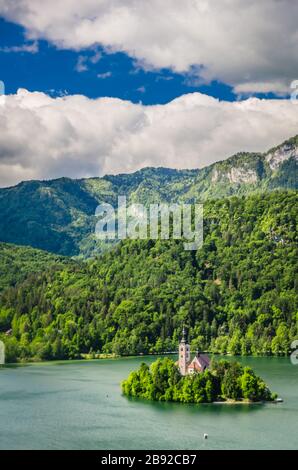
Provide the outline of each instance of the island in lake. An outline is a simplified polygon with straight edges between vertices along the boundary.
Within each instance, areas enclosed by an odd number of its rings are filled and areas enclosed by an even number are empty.
[[[236,402],[243,403],[268,401],[272,401],[277,397],[269,389],[263,380],[258,376],[254,372],[250,367],[243,367],[237,362],[232,362],[225,360],[215,361],[211,361],[210,367],[202,372],[196,372],[183,376],[180,372],[175,362],[169,358],[163,358],[155,361],[150,367],[146,364],[142,363],[139,369],[130,373],[129,377],[122,382],[122,390],[125,395],[133,397],[138,397],[150,400],[161,401],[168,401],[186,403]]]
[[[276,395],[271,392],[265,382],[249,367],[244,367],[239,363],[226,360],[209,360],[208,356],[197,353],[194,358],[190,360],[190,348],[185,339],[185,331],[183,336],[179,346],[179,360],[175,362],[169,358],[158,359],[149,366],[143,362],[138,370],[131,372],[128,378],[122,382],[122,390],[124,395],[158,401],[168,401],[186,403],[209,403],[213,402],[238,403],[249,403],[276,400]]]

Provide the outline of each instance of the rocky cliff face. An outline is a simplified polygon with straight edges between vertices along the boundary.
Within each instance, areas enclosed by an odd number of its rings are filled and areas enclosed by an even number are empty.
[[[297,162],[298,158],[298,149],[297,142],[290,142],[282,145],[276,149],[272,151],[269,152],[265,157],[265,159],[269,166],[272,171],[274,171],[278,169],[283,162],[290,159],[290,158],[294,158]]]
[[[215,168],[212,173],[212,178],[211,180],[214,185],[216,182],[228,180],[227,181],[232,184],[237,183],[244,183],[253,184],[258,181],[258,176],[256,171],[252,169],[243,167],[235,168],[237,167],[233,167],[226,172],[222,172]]]
[[[263,180],[277,176],[277,173],[285,163],[291,161],[295,164],[297,164],[298,156],[298,139],[297,136],[264,154],[256,154],[244,153],[238,154],[230,158],[225,161],[216,163],[213,167],[211,175],[211,182],[213,185],[218,183],[241,184],[248,184],[253,185]]]

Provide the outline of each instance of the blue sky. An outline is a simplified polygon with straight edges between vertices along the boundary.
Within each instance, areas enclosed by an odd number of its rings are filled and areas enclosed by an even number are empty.
[[[229,85],[216,80],[212,81],[208,84],[197,84],[197,79],[193,77],[191,72],[183,73],[176,73],[169,69],[147,70],[140,67],[137,62],[127,54],[122,52],[108,53],[100,47],[77,50],[60,49],[45,40],[29,41],[25,39],[25,31],[23,27],[0,18],[0,78],[5,84],[6,94],[14,94],[18,88],[24,88],[30,91],[41,91],[53,96],[80,94],[93,98],[108,96],[129,100],[135,103],[141,102],[146,105],[167,103],[175,98],[187,93],[200,92],[227,101],[237,100],[237,96]],[[36,46],[36,52],[30,52],[22,51],[22,46],[32,46]],[[279,97],[272,93],[262,94],[258,93],[254,96]]]

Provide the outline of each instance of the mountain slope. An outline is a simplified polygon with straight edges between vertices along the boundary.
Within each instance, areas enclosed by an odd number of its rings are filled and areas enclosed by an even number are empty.
[[[297,221],[297,192],[288,191],[211,201],[205,203],[204,242],[202,250],[186,252],[181,241],[126,240],[96,259],[85,262],[67,262],[58,268],[50,267],[42,273],[32,274],[14,288],[6,289],[0,296],[0,338],[6,342],[8,358],[12,361],[18,358],[56,359],[76,357],[91,350],[121,354],[133,354],[143,352],[158,352],[175,349],[184,322],[188,326],[193,348],[223,353],[244,354],[288,354],[292,339],[298,338]],[[12,327],[12,336],[3,334]]]
[[[94,236],[95,219],[94,214],[96,206],[101,202],[107,202],[116,205],[117,195],[126,195],[129,202],[140,202],[147,205],[154,202],[175,202],[179,201],[196,202],[236,195],[244,195],[249,193],[270,191],[278,189],[297,189],[298,182],[297,177],[298,135],[265,154],[240,153],[226,160],[199,170],[174,170],[162,168],[146,168],[135,173],[77,180],[66,178],[47,181],[29,181],[21,183],[15,187],[0,189],[0,241],[28,245],[64,255],[82,255],[86,257],[93,255],[96,250],[101,250],[102,246],[97,243]]]
[[[31,273],[38,273],[53,267],[60,269],[66,264],[71,264],[72,260],[61,256],[49,253],[45,251],[34,249],[30,247],[24,247],[0,242],[0,292],[6,288],[15,286],[22,281]]]

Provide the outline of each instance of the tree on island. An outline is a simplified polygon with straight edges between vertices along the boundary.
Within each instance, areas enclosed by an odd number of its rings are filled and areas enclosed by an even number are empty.
[[[263,380],[255,374],[253,370],[249,367],[244,367],[240,364],[236,362],[231,362],[226,360],[212,361],[210,369],[203,372],[182,376],[175,362],[168,358],[159,359],[152,363],[150,367],[146,364],[142,363],[139,369],[130,373],[129,377],[122,383],[122,390],[125,395],[133,397],[140,397],[148,400],[180,402],[183,403],[210,403],[216,401],[228,401],[228,400],[249,402],[264,401],[272,401],[276,397],[269,389]]]

